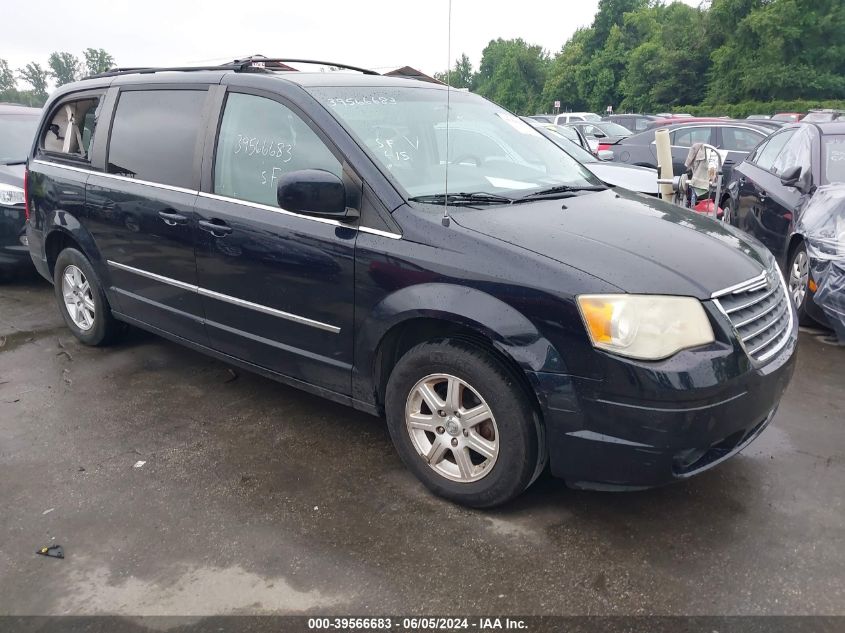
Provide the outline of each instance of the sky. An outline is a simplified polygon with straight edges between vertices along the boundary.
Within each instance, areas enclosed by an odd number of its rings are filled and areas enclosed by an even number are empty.
[[[448,51],[449,0],[344,0],[235,2],[180,0],[87,0],[76,7],[53,0],[3,1],[2,13],[6,27],[0,40],[0,55],[14,70],[33,60],[45,65],[51,51],[68,51],[80,57],[84,48],[105,48],[122,67],[216,64],[253,54],[336,61],[384,72],[407,64],[428,74],[441,71],[465,51],[476,69],[483,49],[491,39],[520,37],[555,54],[578,27],[591,25],[599,0],[521,0],[512,3],[499,0],[452,0],[451,56]],[[683,0],[696,7],[700,0]]]

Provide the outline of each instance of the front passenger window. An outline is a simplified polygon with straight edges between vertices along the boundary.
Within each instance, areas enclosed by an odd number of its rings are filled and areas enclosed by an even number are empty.
[[[771,170],[774,162],[780,152],[795,132],[794,128],[771,136],[764,146],[755,153],[754,161],[757,167],[764,170]]]
[[[776,174],[781,174],[788,169],[793,167],[800,166],[804,175],[811,170],[812,133],[809,127],[805,127],[798,130],[785,145],[774,161],[771,171]]]
[[[232,93],[227,98],[217,143],[214,174],[214,193],[228,197],[277,207],[277,184],[281,176],[293,171],[305,169],[321,169],[341,176],[342,167],[340,162],[310,127],[294,112],[277,101],[248,94]]]

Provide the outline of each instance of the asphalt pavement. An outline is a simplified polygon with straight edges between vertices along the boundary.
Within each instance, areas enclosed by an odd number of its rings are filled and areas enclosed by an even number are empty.
[[[661,489],[632,493],[577,492],[546,475],[515,503],[494,511],[467,510],[431,496],[399,463],[383,421],[242,371],[137,330],[113,348],[95,349],[79,345],[62,324],[50,285],[34,276],[0,284],[0,614],[179,614],[308,613],[331,614],[774,614],[845,614],[845,352],[812,333],[802,333],[797,371],[772,425],[742,454],[697,478]],[[38,547],[62,544],[64,560],[35,555]]]

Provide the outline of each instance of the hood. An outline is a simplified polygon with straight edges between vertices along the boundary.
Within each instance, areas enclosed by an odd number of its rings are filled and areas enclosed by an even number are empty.
[[[24,182],[25,165],[10,165],[0,164],[0,183],[11,185],[23,188]]]
[[[621,189],[610,189],[557,200],[545,200],[513,206],[453,209],[451,216],[460,226],[523,248],[588,273],[630,293],[681,295],[709,299],[712,293],[753,278],[769,267],[772,260],[763,247],[737,230],[728,228],[712,219],[650,197]]]
[[[584,166],[605,183],[615,186],[646,194],[657,195],[659,191],[657,181],[658,175],[657,170],[651,168],[608,162],[588,163]]]

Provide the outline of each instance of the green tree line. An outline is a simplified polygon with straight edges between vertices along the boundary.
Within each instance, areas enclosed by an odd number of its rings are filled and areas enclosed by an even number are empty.
[[[86,76],[104,72],[115,66],[115,59],[104,49],[87,48],[83,51],[81,59],[72,53],[64,52],[52,52],[44,66],[35,60],[13,71],[5,59],[0,58],[0,102],[20,103],[25,105],[41,107],[46,101],[51,80],[58,87],[78,80]]]
[[[554,101],[560,100],[562,110],[603,112],[609,104],[617,111],[655,111],[689,109],[697,114],[726,113],[736,116],[783,109],[793,103],[808,107],[845,105],[845,6],[844,0],[713,0],[694,7],[683,3],[654,0],[601,0],[591,26],[577,30],[555,55],[520,39],[491,41],[484,50],[477,72],[464,54],[448,75],[452,86],[470,89],[520,114],[551,112]],[[446,82],[446,72],[435,75]]]

